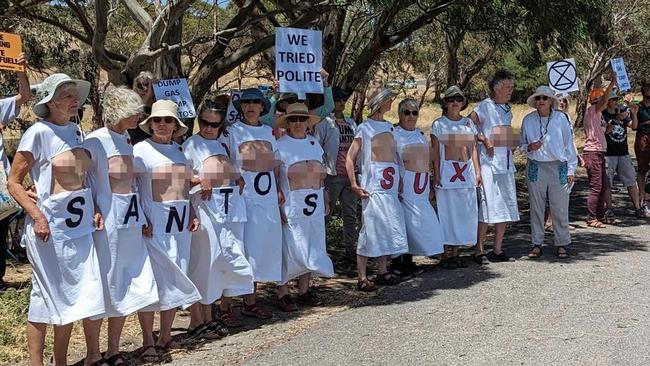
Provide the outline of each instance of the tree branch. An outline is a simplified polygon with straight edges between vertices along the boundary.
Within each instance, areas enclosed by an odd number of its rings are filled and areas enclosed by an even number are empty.
[[[148,32],[151,30],[153,24],[153,20],[149,14],[147,13],[145,9],[141,7],[137,0],[120,0],[126,7],[131,16],[137,24],[143,31]]]

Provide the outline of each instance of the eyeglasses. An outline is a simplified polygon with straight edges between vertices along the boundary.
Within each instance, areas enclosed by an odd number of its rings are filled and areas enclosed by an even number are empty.
[[[544,100],[542,101],[546,101],[550,98],[547,96],[541,95],[540,97],[539,95],[534,98],[537,101]]]
[[[419,112],[417,111],[404,110],[402,113],[404,116],[418,116]]]
[[[152,117],[151,120],[154,123],[159,123],[163,122],[167,124],[176,123],[176,119],[173,117]]]
[[[199,123],[201,126],[214,128],[217,129],[221,127],[223,123],[223,121],[219,122],[212,122],[199,118]]]
[[[262,100],[258,99],[254,99],[252,100],[241,100],[240,103],[243,104],[262,104]]]
[[[459,103],[464,102],[464,97],[460,96],[452,96],[454,97],[449,97],[445,98],[445,102],[450,103],[455,102]]]
[[[308,121],[309,117],[305,116],[289,116],[288,118],[287,116],[287,121],[291,123],[306,122]]]

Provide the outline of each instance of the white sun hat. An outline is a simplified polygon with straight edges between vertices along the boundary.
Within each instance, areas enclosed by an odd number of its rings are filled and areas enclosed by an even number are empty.
[[[51,101],[55,94],[57,89],[63,84],[72,83],[76,85],[79,96],[79,107],[81,107],[88,97],[90,90],[90,82],[83,80],[73,79],[67,75],[62,73],[56,73],[46,78],[42,83],[38,84],[38,88],[36,92],[36,96],[39,101],[34,105],[32,109],[35,115],[41,118],[46,118],[49,112],[49,109],[46,104]]]

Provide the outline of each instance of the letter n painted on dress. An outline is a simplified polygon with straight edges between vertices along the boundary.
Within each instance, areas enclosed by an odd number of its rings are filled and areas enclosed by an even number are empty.
[[[177,227],[179,232],[183,231],[186,214],[186,206],[183,206],[182,219],[179,215],[176,207],[173,205],[170,209],[167,223],[166,228],[166,233],[171,233],[173,223],[176,222]]]

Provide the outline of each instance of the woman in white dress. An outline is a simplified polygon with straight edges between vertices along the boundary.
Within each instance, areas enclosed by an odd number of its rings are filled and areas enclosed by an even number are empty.
[[[362,201],[362,224],[357,247],[358,290],[365,292],[375,291],[378,285],[395,285],[400,281],[388,272],[387,263],[389,257],[406,253],[408,249],[403,210],[398,197],[398,189],[400,181],[398,159],[393,125],[384,119],[384,114],[390,110],[394,95],[389,89],[381,89],[368,102],[370,110],[369,118],[357,128],[354,139],[346,158],[346,168],[353,192]],[[370,281],[366,275],[368,257],[378,258],[378,272],[374,281]],[[355,164],[357,157],[361,174],[358,181],[356,175]]]
[[[478,133],[473,123],[469,118],[461,116],[460,112],[467,107],[468,102],[458,86],[452,86],[445,92],[443,100],[443,116],[434,121],[431,130],[431,139],[434,155],[434,163],[436,195],[438,214],[443,232],[443,242],[445,246],[445,254],[441,263],[442,267],[446,269],[463,268],[467,266],[460,257],[458,253],[459,246],[472,245],[476,244],[478,221],[477,189],[481,184],[481,177],[478,156],[476,146],[476,137]]]
[[[93,233],[103,280],[106,312],[97,318],[108,318],[108,348],[104,356],[107,363],[118,365],[126,363],[119,351],[120,338],[126,316],[158,301],[156,285],[147,249],[142,238],[142,228],[146,222],[135,183],[133,164],[133,147],[127,130],[137,128],[142,108],[142,101],[139,95],[132,90],[122,87],[109,87],[106,91],[102,102],[104,127],[89,134],[84,142],[84,147],[90,154],[92,160],[88,173],[88,179],[95,203],[105,222],[105,230]]]
[[[277,183],[279,172],[276,140],[270,127],[261,123],[260,116],[269,112],[270,104],[259,89],[251,88],[243,91],[239,99],[233,102],[234,107],[242,114],[243,122],[237,122],[229,126],[220,139],[227,149],[232,163],[245,182],[243,194],[246,204],[247,220],[244,226],[244,242],[246,258],[251,265],[255,282],[280,282],[282,278],[282,228],[278,206],[285,201]],[[254,294],[244,296],[242,315],[266,320],[272,316],[268,311],[257,304],[255,292]]]
[[[277,141],[280,160],[280,187],[286,200],[281,207],[281,215],[283,226],[282,274],[281,284],[278,290],[278,307],[283,311],[297,311],[296,303],[289,293],[288,282],[298,277],[298,305],[317,306],[322,304],[316,293],[309,288],[312,275],[330,277],[334,276],[332,260],[327,256],[324,218],[327,213],[327,199],[323,188],[326,172],[323,163],[323,150],[315,138],[307,134],[307,130],[320,121],[320,117],[310,114],[306,106],[300,102],[288,105],[285,114],[277,118],[275,128],[287,130],[287,134]]]
[[[399,124],[395,129],[395,135],[402,181],[400,193],[401,203],[404,211],[406,231],[408,242],[409,253],[393,258],[391,265],[391,272],[396,275],[407,278],[423,272],[413,261],[413,256],[432,256],[443,252],[442,233],[438,217],[430,202],[432,194],[430,183],[430,172],[432,165],[431,147],[424,134],[416,125],[419,112],[419,103],[413,99],[408,98],[401,101],[398,106]]]
[[[31,365],[43,365],[43,354],[47,323],[54,325],[54,362],[57,366],[66,364],[68,344],[74,321],[84,319],[88,353],[84,365],[101,364],[102,358],[98,351],[98,330],[102,321],[88,319],[105,312],[100,270],[91,232],[104,229],[100,213],[95,213],[92,194],[85,184],[90,158],[82,146],[84,137],[79,127],[70,121],[87,98],[90,86],[87,81],[75,80],[64,74],[54,74],[44,80],[37,94],[40,100],[32,109],[40,119],[24,133],[17,149],[8,181],[9,192],[23,208],[28,216],[24,232],[24,241],[32,268],[32,287],[28,315],[27,340]],[[36,188],[37,200],[33,201],[21,184],[28,172]]]
[[[220,319],[228,327],[236,327],[240,324],[232,309],[231,297],[251,294],[253,290],[253,279],[252,270],[244,254],[244,224],[246,220],[246,207],[242,195],[243,181],[231,164],[225,149],[217,140],[222,131],[225,111],[211,100],[206,100],[199,109],[198,118],[199,132],[188,139],[183,145],[184,152],[193,169],[195,187],[192,190],[192,203],[201,223],[199,229],[192,234],[192,246],[190,256],[189,275],[201,294],[201,300],[191,307],[190,335],[211,339],[222,337],[228,333],[228,329],[223,327],[220,321],[214,321],[212,314],[212,304],[221,297]]]
[[[189,191],[191,176],[191,169],[181,146],[171,140],[183,135],[188,129],[178,117],[178,108],[176,103],[168,100],[159,100],[152,105],[152,113],[148,118],[139,124],[140,128],[152,136],[134,146],[135,169],[142,206],[148,224],[143,231],[144,241],[148,249],[160,301],[139,311],[139,318],[143,333],[143,360],[149,362],[158,360],[158,352],[164,353],[170,348],[178,347],[171,337],[171,330],[177,307],[187,308],[202,297],[187,275],[189,267],[191,233],[197,230],[200,224],[189,202]],[[154,312],[160,312],[160,334],[156,343],[153,337]]]

